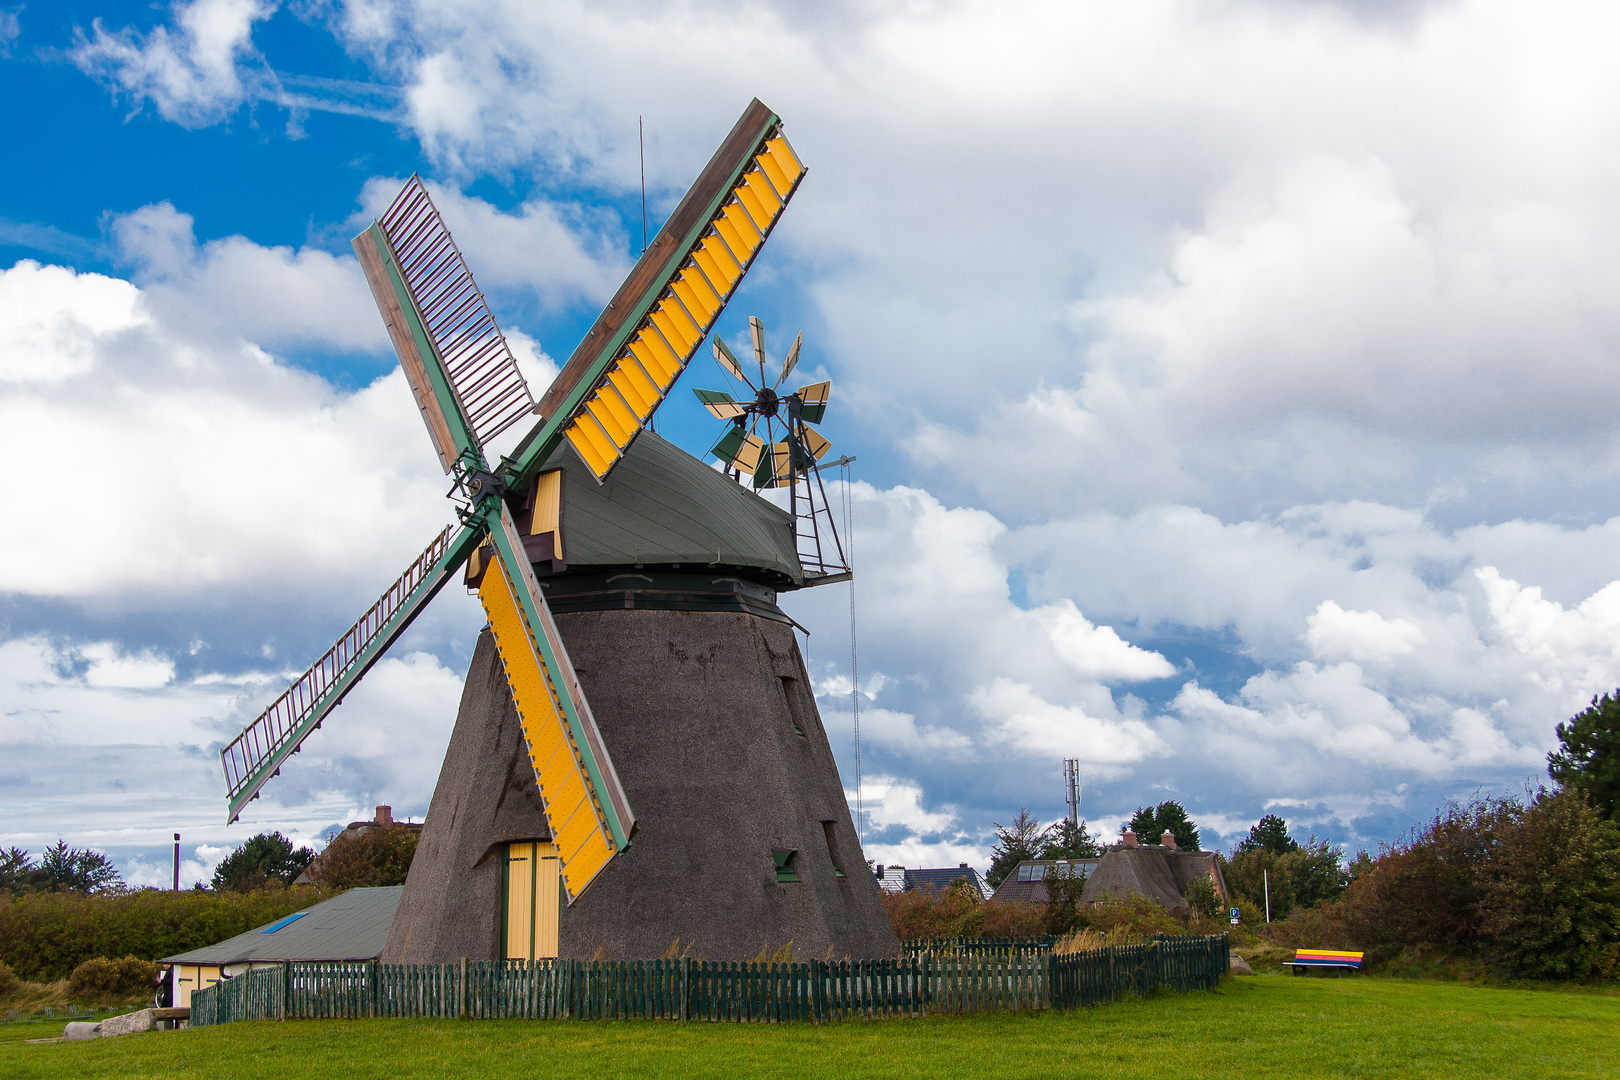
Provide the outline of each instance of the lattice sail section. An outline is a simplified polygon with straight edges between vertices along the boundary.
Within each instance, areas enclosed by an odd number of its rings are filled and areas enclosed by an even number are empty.
[[[425,330],[472,432],[481,446],[534,412],[535,400],[478,287],[419,177],[414,175],[378,222],[387,238]]]
[[[221,752],[233,820],[241,802],[252,796],[250,789],[270,778],[264,774],[266,767],[291,753],[334,702],[329,700],[334,687],[357,674],[356,667],[372,644],[388,630],[391,623],[411,601],[448,551],[454,527],[446,527],[374,604],[310,669]]]
[[[565,428],[564,434],[599,480],[606,476],[682,373],[753,261],[806,171],[780,131],[761,142],[738,182],[725,195],[634,334],[621,349],[596,389],[587,397]]]

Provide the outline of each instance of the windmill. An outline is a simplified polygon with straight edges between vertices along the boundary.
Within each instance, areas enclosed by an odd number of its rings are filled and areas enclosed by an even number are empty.
[[[797,366],[803,343],[802,331],[795,338],[773,383],[767,380],[764,328],[760,318],[749,316],[749,327],[759,379],[757,387],[720,334],[712,335],[713,356],[722,368],[750,390],[752,398],[739,401],[726,391],[694,389],[695,396],[713,416],[732,423],[708,452],[734,480],[750,483],[754,489],[786,489],[800,557],[819,583],[848,580],[850,573],[820,475],[820,463],[830,449],[830,442],[814,428],[824,420],[832,384],[824,380],[782,395],[781,387]],[[854,459],[842,458],[837,465]]]
[[[805,585],[786,516],[644,430],[734,293],[805,174],[775,114],[753,100],[546,392],[536,401],[423,183],[415,176],[354,246],[451,489],[457,516],[335,645],[221,752],[232,822],[459,570],[489,616],[467,679],[457,721],[385,955],[414,960],[555,956],[559,946],[658,956],[669,928],[694,926],[694,914],[648,918],[638,890],[693,858],[669,832],[727,835],[723,824],[707,824],[662,770],[668,731],[688,730],[698,752],[681,775],[688,780],[729,751],[755,755],[760,740],[743,728],[701,731],[705,698],[672,683],[659,664],[679,664],[680,650],[623,652],[649,622],[612,622],[620,611],[654,618],[712,612],[732,622],[705,627],[725,640],[710,651],[767,658],[732,709],[791,713],[807,781],[793,799],[766,800],[819,818],[814,831],[839,879],[858,853],[839,783],[788,619],[775,606],[775,588]],[[885,951],[894,939],[873,900],[818,885],[796,898],[778,896],[759,905],[715,948],[735,950],[757,934],[867,952]],[[797,882],[806,828],[742,797],[732,833],[748,833],[747,818],[763,819],[761,837],[792,834],[765,849],[777,882]],[[649,575],[599,594],[619,576],[588,571],[664,566],[681,573],[699,559],[707,585],[664,588]],[[510,454],[492,463],[484,449],[500,434],[538,414],[538,420]],[[702,508],[671,526],[655,509],[669,503]],[[760,685],[774,689],[782,703],[760,702]],[[638,701],[622,700],[628,686],[649,687]],[[632,855],[643,857],[632,873],[614,869]],[[657,812],[632,812],[631,794]]]

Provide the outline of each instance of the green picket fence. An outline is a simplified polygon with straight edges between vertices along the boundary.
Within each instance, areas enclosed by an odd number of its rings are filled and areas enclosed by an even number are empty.
[[[902,941],[902,953],[910,956],[955,954],[960,955],[982,955],[1008,953],[1049,952],[1060,938],[1052,935],[1018,937],[972,937],[966,936]]]
[[[801,963],[737,963],[688,960],[614,961],[463,962],[446,965],[383,965],[375,963],[286,963],[244,974],[192,993],[191,1021],[194,1026],[266,1018],[441,1017],[561,1019],[656,1019],[771,1023],[921,1016],[939,1012],[1016,1011],[1087,1006],[1162,987],[1184,991],[1214,988],[1229,963],[1228,941],[1222,937],[1177,937],[1062,956],[1026,951],[913,955],[896,959]]]
[[[1160,936],[1147,943],[1105,947],[1085,952],[1049,957],[1050,975],[1049,999],[1053,1008],[1071,1008],[1103,1004],[1122,996],[1147,994],[1161,988],[1179,991],[1214,990],[1231,963],[1228,936]]]

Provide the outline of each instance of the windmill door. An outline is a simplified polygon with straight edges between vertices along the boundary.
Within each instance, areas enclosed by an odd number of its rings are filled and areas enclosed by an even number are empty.
[[[502,958],[530,960],[557,956],[560,901],[559,859],[556,848],[548,841],[525,841],[505,845],[502,890]]]

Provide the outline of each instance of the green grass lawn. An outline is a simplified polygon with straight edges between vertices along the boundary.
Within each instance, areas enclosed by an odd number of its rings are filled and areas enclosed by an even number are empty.
[[[1521,989],[1367,978],[1336,980],[1260,976],[1229,980],[1219,993],[1157,996],[1083,1011],[781,1026],[661,1022],[455,1021],[400,1020],[255,1022],[78,1043],[27,1045],[21,1040],[61,1034],[61,1021],[0,1023],[0,1077],[318,1077],[346,1080],[420,1076],[519,1077],[766,1076],[794,1077],[935,1076],[1044,1077],[1082,1075],[1178,1080],[1206,1077],[1620,1077],[1620,995],[1574,991]]]

